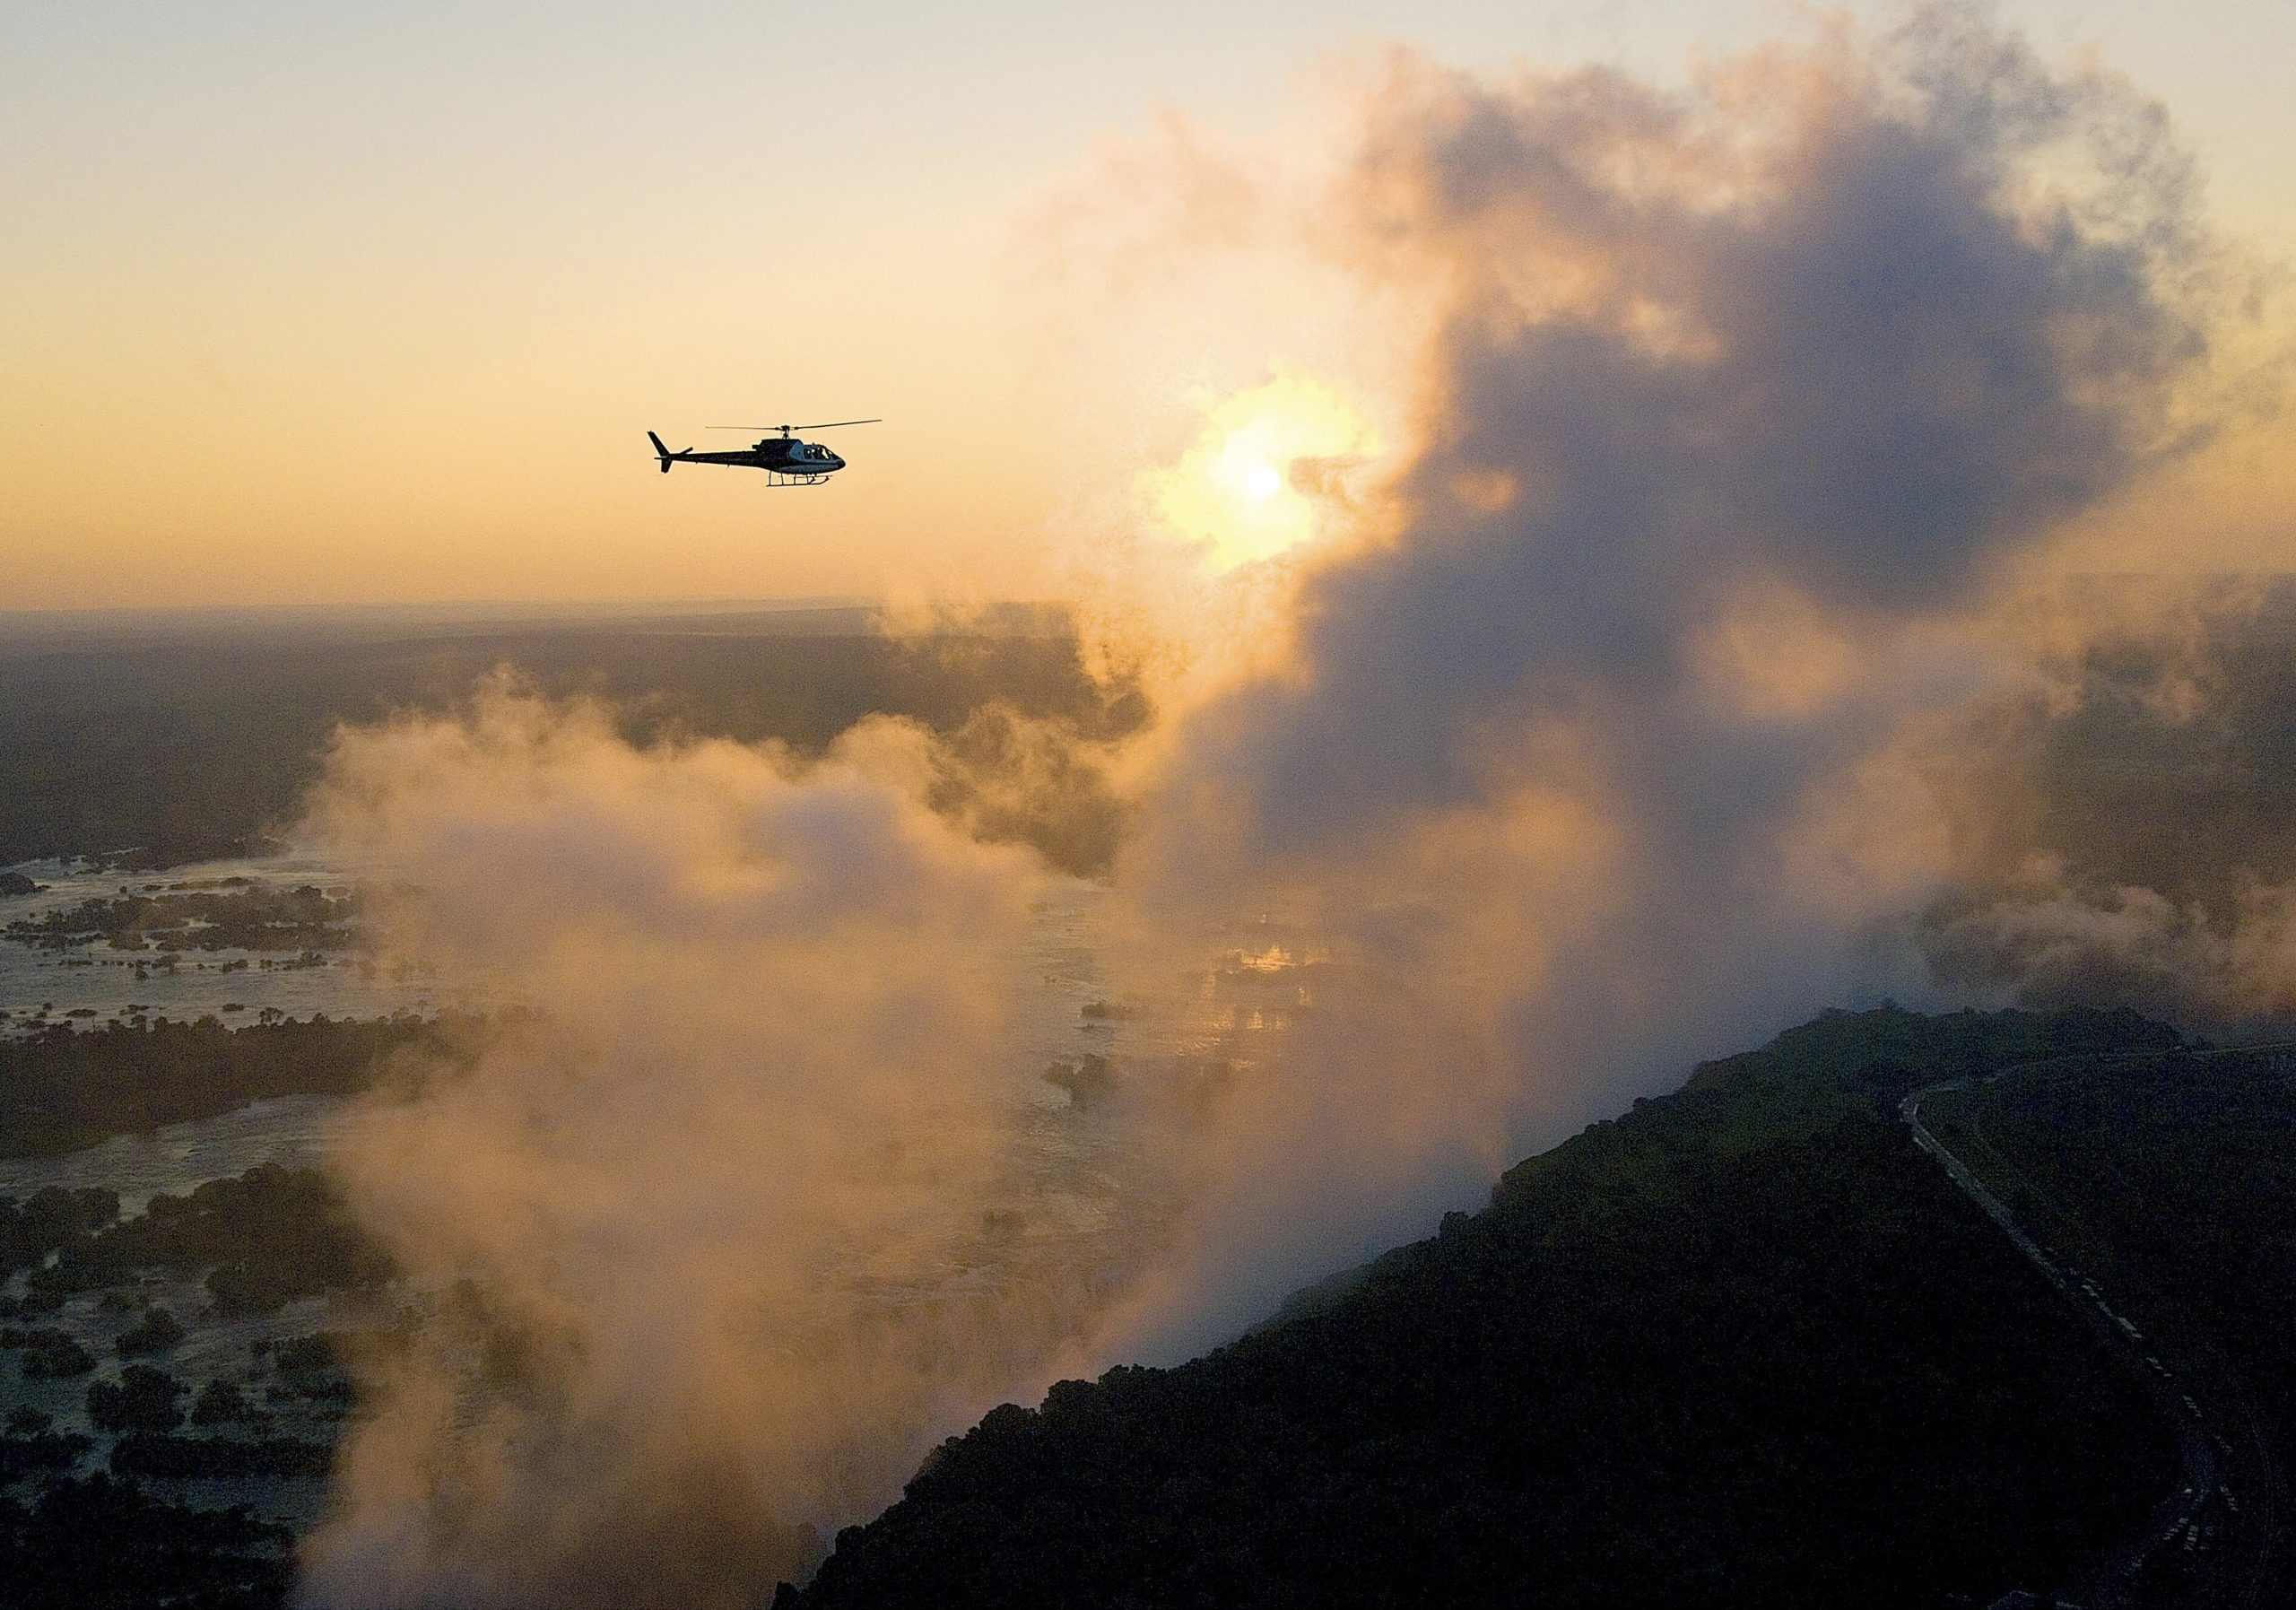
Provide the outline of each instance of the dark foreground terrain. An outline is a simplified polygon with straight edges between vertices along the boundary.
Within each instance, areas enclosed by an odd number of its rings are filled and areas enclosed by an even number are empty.
[[[1510,1171],[1483,1214],[1452,1215],[1438,1238],[1392,1253],[1319,1304],[1177,1371],[1126,1370],[1056,1387],[1038,1411],[1005,1406],[936,1453],[886,1516],[848,1532],[799,1602],[825,1610],[869,1606],[1947,1606],[2078,1584],[2176,1488],[2180,1470],[2169,1426],[2141,1385],[1891,1117],[1916,1086],[2056,1052],[2173,1044],[2173,1035],[2129,1014],[1919,1016],[1893,1012],[1828,1015]]]
[[[1006,1406],[938,1450],[884,1517],[847,1531],[813,1582],[777,1595],[809,1606],[1957,1606],[2064,1589],[2092,1606],[2284,1603],[2268,1513],[2291,1424],[2287,1337],[2296,1320],[2296,1073],[2264,1061],[2183,1057],[2173,1032],[2129,1014],[1919,1015],[1889,1010],[1825,1015],[1509,1171],[1486,1210],[1297,1299],[1281,1319],[1190,1365],[1060,1384],[1035,1411]],[[105,1319],[107,1344],[68,1352],[26,1310],[2,1368],[85,1384],[90,1434],[23,1413],[0,1435],[0,1578],[8,1605],[275,1606],[288,1594],[290,1536],[244,1515],[205,1515],[161,1501],[161,1482],[313,1477],[328,1451],[310,1402],[341,1403],[336,1337],[305,1336],[231,1366],[230,1380],[186,1379],[176,1317],[143,1305]],[[55,1272],[34,1286],[77,1303],[114,1276],[207,1282],[180,1321],[195,1336],[230,1295],[209,1275],[261,1243],[261,1302],[376,1279],[302,1176],[261,1170],[126,1222],[102,1191],[17,1205],[13,1239]],[[1909,1139],[1895,1115],[1909,1092],[2048,1057],[2073,1059],[1979,1086],[1929,1115],[2074,1268],[2097,1271],[2226,1437],[2220,1465],[2241,1507],[2213,1506],[2207,1545],[2130,1578],[2113,1600],[2093,1589],[2173,1503],[2189,1458],[2162,1396]]]

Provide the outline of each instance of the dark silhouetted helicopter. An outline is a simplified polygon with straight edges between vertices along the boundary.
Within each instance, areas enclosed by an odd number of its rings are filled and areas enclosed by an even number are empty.
[[[710,426],[712,430],[771,431],[779,433],[761,438],[747,449],[722,452],[670,451],[657,433],[648,432],[664,474],[677,462],[752,467],[768,471],[770,485],[819,485],[847,462],[824,446],[797,439],[798,431],[880,422],[876,418],[803,425],[754,426]]]

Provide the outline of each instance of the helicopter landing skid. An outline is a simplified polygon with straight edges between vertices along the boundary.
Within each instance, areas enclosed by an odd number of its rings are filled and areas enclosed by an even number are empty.
[[[787,487],[817,486],[824,483],[831,478],[825,474],[797,474],[769,469],[766,473],[768,487]]]

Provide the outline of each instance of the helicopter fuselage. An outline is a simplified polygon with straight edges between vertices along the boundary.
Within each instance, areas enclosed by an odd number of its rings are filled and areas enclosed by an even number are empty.
[[[649,432],[662,472],[666,474],[674,463],[708,464],[761,469],[800,479],[804,483],[814,483],[846,466],[846,460],[824,446],[793,437],[770,436],[761,439],[747,449],[718,452],[669,451],[657,437]]]
[[[845,459],[825,446],[803,439],[799,431],[881,423],[882,420],[871,418],[771,426],[711,425],[712,430],[762,429],[770,431],[744,450],[700,453],[691,448],[673,453],[655,432],[648,432],[662,473],[666,474],[674,463],[686,462],[753,468],[766,471],[768,485],[816,486],[824,483],[833,473],[847,466]]]

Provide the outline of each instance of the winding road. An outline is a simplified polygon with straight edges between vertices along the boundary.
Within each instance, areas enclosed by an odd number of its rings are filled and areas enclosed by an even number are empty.
[[[2179,1055],[2199,1060],[2265,1056],[2296,1064],[2296,1042],[2197,1051],[2174,1050],[2109,1056],[2076,1055],[2017,1063],[1984,1075],[1935,1083],[1907,1095],[1899,1110],[1917,1144],[1938,1161],[1957,1187],[2000,1228],[2141,1382],[2174,1428],[2185,1474],[2181,1489],[2157,1507],[2144,1530],[2119,1548],[2077,1591],[2082,1602],[2099,1607],[2151,1603],[2259,1605],[2272,1580],[2272,1564],[2279,1551],[2282,1506],[2271,1444],[2242,1389],[2215,1395],[2179,1371],[2114,1300],[2098,1278],[2040,1240],[1924,1119],[1922,1106],[1933,1098],[2057,1066],[2126,1066]],[[2176,1551],[2194,1557],[2195,1566],[2228,1538],[2250,1558],[2206,1561],[2214,1569],[2178,1572],[2186,1587],[2165,1597],[2147,1597],[2145,1570]],[[2235,1493],[2224,1467],[2233,1446],[2223,1432],[2229,1424],[2254,1442],[2262,1478],[2249,1494]],[[2020,1187],[2041,1195],[2005,1155],[1986,1144]],[[2049,1208],[2071,1224],[2078,1222],[2052,1202]],[[2205,1335],[2196,1324],[2187,1325],[2191,1336]]]

